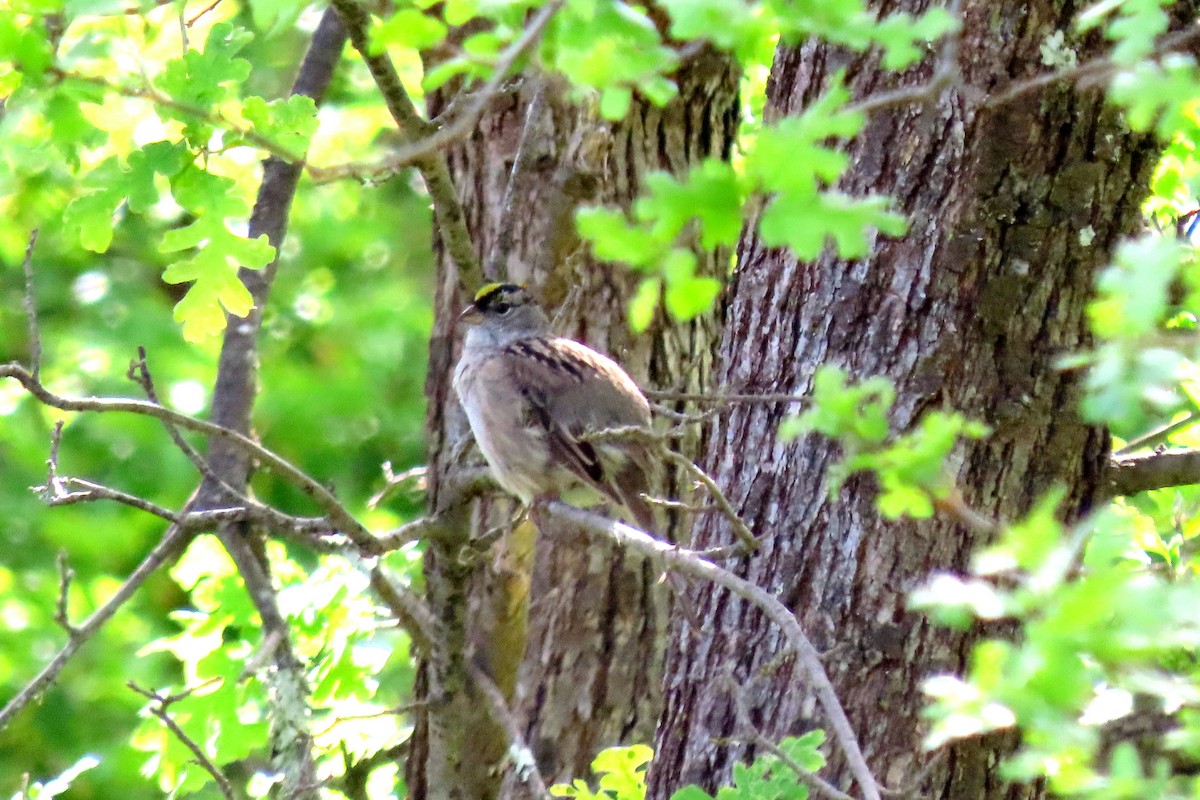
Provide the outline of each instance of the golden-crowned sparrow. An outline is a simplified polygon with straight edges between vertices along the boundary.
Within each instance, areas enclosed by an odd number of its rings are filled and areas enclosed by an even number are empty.
[[[453,383],[477,442],[500,486],[529,505],[535,500],[559,496],[583,483],[625,509],[633,522],[645,530],[653,530],[654,518],[646,498],[654,459],[647,441],[637,436],[588,437],[598,432],[632,426],[650,430],[650,405],[634,382],[614,360],[574,340],[550,335],[548,317],[525,289],[514,284],[491,284],[482,288],[460,317],[469,326]]]

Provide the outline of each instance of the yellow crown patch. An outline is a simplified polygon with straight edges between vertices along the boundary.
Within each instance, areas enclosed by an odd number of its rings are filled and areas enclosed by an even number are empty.
[[[484,297],[502,288],[505,285],[501,283],[488,283],[481,287],[473,297],[476,302],[480,300]]]
[[[486,298],[493,295],[500,294],[518,295],[524,292],[524,287],[516,284],[508,283],[497,283],[484,284],[477,292],[474,297],[474,301],[477,305]]]

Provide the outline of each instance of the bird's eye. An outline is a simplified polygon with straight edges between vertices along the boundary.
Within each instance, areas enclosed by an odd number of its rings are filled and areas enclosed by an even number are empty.
[[[506,315],[511,310],[512,306],[505,302],[498,302],[493,305],[493,310],[500,315]]]

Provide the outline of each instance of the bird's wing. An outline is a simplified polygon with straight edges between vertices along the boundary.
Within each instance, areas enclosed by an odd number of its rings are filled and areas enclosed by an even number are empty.
[[[649,405],[631,378],[612,360],[572,340],[546,337],[519,340],[505,347],[499,356],[504,362],[504,370],[512,379],[518,392],[527,404],[528,422],[546,431],[548,446],[561,463],[582,480],[594,486],[619,503],[629,505],[624,491],[613,482],[592,443],[580,437],[584,434],[621,426],[650,427]]]

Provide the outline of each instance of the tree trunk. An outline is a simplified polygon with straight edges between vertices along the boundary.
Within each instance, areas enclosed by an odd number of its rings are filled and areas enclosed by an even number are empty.
[[[1055,359],[1087,345],[1085,307],[1095,276],[1118,239],[1135,228],[1157,150],[1148,138],[1132,135],[1100,93],[1062,82],[997,103],[988,98],[1043,70],[1038,47],[1052,31],[1070,29],[1071,4],[968,2],[958,48],[958,81],[931,102],[877,110],[848,150],[853,163],[841,187],[854,194],[885,193],[894,196],[912,223],[906,237],[878,240],[870,257],[848,263],[827,253],[811,264],[767,247],[748,229],[728,298],[717,373],[724,391],[805,393],[819,365],[841,365],[857,379],[884,374],[897,385],[894,429],[907,430],[927,410],[956,409],[993,427],[990,438],[960,446],[949,466],[970,505],[999,519],[1016,520],[1052,485],[1068,488],[1062,515],[1076,517],[1092,503],[1107,454],[1107,434],[1078,420],[1079,374],[1055,369]],[[906,608],[907,594],[934,570],[962,570],[985,536],[946,519],[887,521],[876,511],[873,480],[855,477],[830,499],[825,476],[839,449],[815,436],[780,445],[775,433],[786,407],[741,404],[717,419],[704,462],[765,546],[736,566],[741,575],[777,594],[795,613],[818,648],[830,653],[825,663],[876,778],[890,789],[915,788],[921,797],[964,798],[1026,797],[1037,789],[1002,784],[995,767],[1011,736],[977,740],[935,756],[922,753],[922,679],[935,673],[962,671],[977,635],[942,631]],[[728,782],[732,765],[751,753],[727,741],[745,735],[729,692],[738,691],[753,723],[771,740],[827,725],[781,636],[750,606],[711,586],[695,585],[687,602],[700,626],[675,619],[667,654],[666,695],[648,796],[661,799],[688,782],[711,788]],[[779,115],[802,109],[841,68],[857,98],[888,90],[898,83],[871,58],[811,43],[778,52],[768,89],[770,107]],[[711,518],[697,530],[696,547],[732,542],[727,524]],[[833,744],[825,774],[843,788],[851,785],[844,761]],[[929,63],[899,82],[917,86],[931,74]],[[1094,35],[1079,60],[1094,55],[1100,43]]]
[[[555,330],[613,355],[641,385],[700,389],[710,378],[718,332],[713,314],[683,325],[660,319],[646,335],[631,335],[623,313],[637,276],[595,261],[576,236],[573,215],[579,205],[604,203],[628,208],[649,171],[680,173],[707,156],[729,157],[737,125],[737,74],[729,62],[706,51],[690,59],[678,74],[681,95],[661,110],[637,99],[625,121],[605,124],[591,109],[570,105],[552,78],[526,77],[516,92],[495,99],[471,141],[451,152],[450,163],[468,224],[490,278],[525,283],[538,294],[555,319]],[[498,495],[457,513],[461,538],[431,544],[425,565],[430,599],[456,643],[482,666],[508,696],[547,784],[583,775],[598,749],[624,742],[649,742],[661,707],[659,691],[666,613],[664,590],[644,562],[578,536],[533,536],[529,525],[508,533],[476,563],[462,564],[462,546],[511,516],[512,504]],[[486,721],[485,705],[468,683],[454,679],[456,666],[429,661],[422,671],[428,694],[439,699],[418,722],[408,774],[410,797],[522,796],[517,786],[497,782],[508,742]],[[453,478],[465,464],[481,464],[450,383],[460,337],[454,319],[467,300],[452,266],[442,258],[428,384],[432,508],[445,509],[451,502]],[[723,274],[728,254],[709,254],[700,267],[709,274]],[[506,195],[513,163],[524,148],[512,196]],[[698,436],[688,444],[697,454]],[[511,251],[502,243],[511,234]]]

